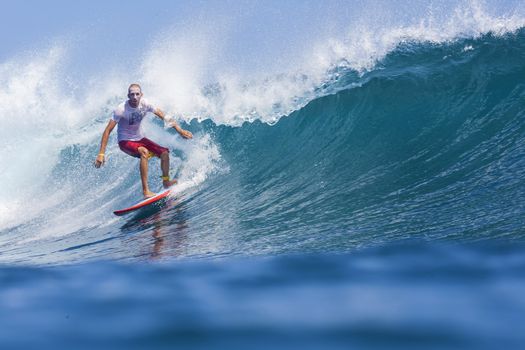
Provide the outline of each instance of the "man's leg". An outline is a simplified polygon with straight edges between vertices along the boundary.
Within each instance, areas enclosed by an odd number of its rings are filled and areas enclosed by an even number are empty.
[[[169,153],[170,152],[166,151],[160,155],[161,163],[161,167],[163,179],[163,184],[164,188],[168,188],[177,183],[177,179],[170,180],[166,180],[164,179],[169,179]]]
[[[150,197],[155,195],[155,193],[154,193],[149,190],[148,181],[148,169],[149,151],[144,147],[140,147],[139,146],[138,151],[140,155],[140,172],[141,178],[144,197]]]

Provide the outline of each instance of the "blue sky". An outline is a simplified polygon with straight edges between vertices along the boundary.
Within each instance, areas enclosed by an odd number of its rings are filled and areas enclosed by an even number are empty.
[[[208,52],[209,70],[235,70],[237,74],[260,72],[267,74],[290,70],[299,58],[309,54],[315,45],[326,40],[343,38],[364,23],[372,27],[385,26],[395,23],[416,23],[428,16],[430,10],[433,16],[446,18],[459,1],[419,1],[357,0],[353,1],[335,0],[281,0],[247,1],[235,0],[193,1],[129,0],[125,1],[109,0],[76,1],[58,0],[39,0],[7,1],[3,0],[2,5],[3,18],[0,22],[0,62],[15,60],[20,55],[40,55],[48,48],[56,44],[67,49],[67,70],[73,74],[89,75],[102,70],[136,68],[153,46],[158,47],[171,40],[185,37],[197,41],[204,37],[217,42],[217,48]],[[520,1],[513,0],[497,1],[470,1],[482,4],[496,14],[515,8]]]
[[[79,50],[73,59],[84,65],[94,61],[93,65],[108,64],[118,58],[130,59],[147,50],[152,43],[163,35],[176,36],[181,28],[202,26],[219,34],[222,48],[226,53],[224,59],[230,59],[240,66],[247,67],[284,58],[290,58],[321,37],[334,37],[352,29],[352,23],[358,20],[364,8],[381,9],[382,1],[309,1],[303,0],[273,1],[269,0],[261,1],[166,1],[152,0],[148,1],[130,0],[125,1],[109,0],[76,1],[56,0],[2,1],[3,19],[0,23],[1,43],[0,62],[21,53],[37,51],[58,41],[68,46],[71,51]],[[399,15],[425,7],[422,3],[406,7]]]
[[[295,38],[306,34],[312,26],[321,26],[318,22],[321,11],[330,12],[329,6],[321,5],[317,2],[294,1],[280,2],[230,1],[143,1],[133,0],[125,1],[107,0],[81,1],[50,0],[44,1],[26,0],[22,2],[9,1],[2,4],[3,19],[0,23],[1,42],[0,61],[22,52],[36,50],[51,44],[56,41],[64,41],[85,51],[96,51],[98,56],[112,56],[115,50],[125,55],[132,55],[145,49],[165,31],[178,28],[197,23],[204,23],[211,28],[216,23],[223,28],[227,25],[229,34],[235,38],[226,44],[238,52],[243,51],[281,49],[293,43]]]

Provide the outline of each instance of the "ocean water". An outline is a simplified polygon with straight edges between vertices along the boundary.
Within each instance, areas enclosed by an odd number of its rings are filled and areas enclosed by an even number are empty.
[[[524,224],[525,204],[525,19],[514,13],[495,17],[475,2],[460,8],[440,26],[427,17],[422,25],[359,27],[342,41],[333,40],[308,64],[298,65],[297,70],[240,80],[230,75],[202,85],[188,83],[177,105],[163,90],[163,68],[168,78],[177,75],[165,66],[177,56],[152,51],[144,59],[141,78],[147,96],[176,116],[196,137],[187,142],[152,118],[145,123],[147,136],[171,148],[172,172],[180,181],[163,207],[118,218],[111,213],[138,200],[141,195],[137,162],[119,151],[113,134],[108,147],[108,163],[98,171],[93,165],[101,133],[115,104],[125,97],[116,92],[120,78],[107,85],[93,105],[82,105],[51,77],[60,76],[63,49],[54,47],[42,58],[2,62],[0,95],[9,102],[0,108],[4,126],[0,131],[0,145],[6,158],[0,169],[1,182],[7,185],[0,197],[0,343],[3,348],[301,348],[470,349],[521,348],[525,341],[525,247]],[[150,184],[158,190],[160,168],[155,160],[150,161]]]
[[[308,254],[202,260],[195,259],[151,264],[135,264],[103,262],[55,267],[3,267],[0,273],[2,284],[0,304],[2,329],[0,340],[5,348],[162,348],[275,348],[307,349],[334,348],[465,349],[521,348],[523,341],[523,301],[525,260],[522,247],[499,244],[470,246],[405,243],[338,254]]]

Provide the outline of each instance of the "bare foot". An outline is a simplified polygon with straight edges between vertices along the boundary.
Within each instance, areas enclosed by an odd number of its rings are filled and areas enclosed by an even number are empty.
[[[176,184],[177,182],[176,178],[171,180],[164,180],[163,182],[163,186],[164,188],[168,188]]]
[[[144,197],[144,199],[150,198],[156,195],[157,194],[150,191],[147,191],[143,193]]]

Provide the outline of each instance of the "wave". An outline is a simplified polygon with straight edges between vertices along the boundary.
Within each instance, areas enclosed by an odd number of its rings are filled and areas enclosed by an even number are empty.
[[[239,59],[217,67],[205,57],[222,57],[220,48],[216,48],[219,35],[208,30],[192,28],[190,34],[185,31],[175,36],[165,33],[152,46],[142,63],[140,79],[158,100],[171,111],[187,121],[211,119],[216,124],[239,126],[246,122],[258,120],[271,124],[303,107],[310,101],[349,87],[340,80],[348,77],[347,70],[355,71],[357,75],[376,69],[376,65],[399,46],[409,42],[439,44],[467,38],[477,38],[487,33],[492,33],[499,36],[516,31],[525,24],[525,19],[518,6],[511,6],[498,15],[493,14],[484,4],[477,1],[471,1],[457,4],[449,8],[443,4],[437,8],[431,4],[420,9],[420,15],[408,18],[400,13],[408,5],[403,3],[393,5],[394,9],[382,9],[378,6],[366,6],[362,8],[353,3],[355,10],[359,17],[350,29],[346,28],[336,35],[316,37],[307,48],[293,54],[281,70],[273,70],[271,75],[266,72],[266,66],[256,67],[250,72],[236,72],[235,66]],[[281,62],[285,60],[272,54],[271,59]],[[217,70],[210,74],[210,64]],[[402,18],[402,23],[395,18]]]
[[[182,204],[196,240],[207,237],[206,247],[194,241],[185,254],[255,253],[309,250],[343,250],[362,245],[416,236],[431,239],[478,239],[500,237],[521,238],[519,217],[523,207],[518,200],[521,189],[523,70],[520,63],[525,54],[523,20],[517,9],[500,16],[491,16],[476,2],[451,9],[454,16],[426,16],[422,22],[373,26],[362,24],[347,37],[324,41],[285,73],[261,76],[259,71],[244,77],[225,68],[209,78],[205,58],[214,37],[200,32],[201,42],[190,51],[183,48],[193,45],[191,34],[186,40],[157,42],[144,57],[136,75],[151,100],[186,122],[196,136],[194,143],[180,140],[155,121],[146,122],[147,134],[173,149],[174,169],[181,182]],[[25,251],[28,242],[45,240],[43,251],[52,252],[128,231],[111,214],[111,209],[133,200],[139,192],[137,165],[119,151],[114,141],[109,146],[107,167],[97,172],[91,166],[105,122],[129,79],[118,72],[74,86],[64,66],[68,52],[59,45],[36,57],[31,56],[1,64],[1,95],[6,102],[0,109],[5,127],[0,131],[2,146],[7,158],[0,172],[5,189],[0,195],[0,243],[5,249],[5,259],[23,260],[26,256],[46,256],[39,251]],[[113,250],[90,249],[88,256],[111,255]],[[151,225],[137,225],[131,231],[151,230]],[[52,259],[72,259],[70,253]],[[201,57],[198,61],[187,59],[193,55]]]
[[[376,68],[360,77],[360,87],[342,90],[335,94],[317,99],[272,126],[258,122],[238,128],[223,127],[215,130],[223,157],[231,167],[231,181],[223,188],[246,200],[238,204],[241,220],[269,240],[272,234],[295,238],[292,247],[296,250],[298,237],[310,249],[348,248],[371,241],[388,241],[415,237],[433,239],[472,240],[501,237],[522,239],[520,214],[524,208],[519,199],[523,189],[523,107],[525,71],[521,62],[525,52],[525,32],[521,31],[501,38],[491,34],[475,39],[466,39],[443,45],[408,43],[391,52]],[[216,198],[232,198],[221,192]]]

